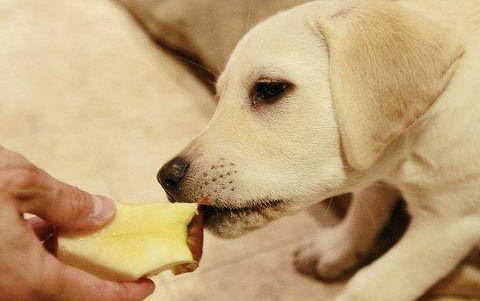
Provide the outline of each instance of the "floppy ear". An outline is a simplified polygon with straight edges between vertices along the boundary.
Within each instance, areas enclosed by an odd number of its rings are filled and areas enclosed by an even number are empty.
[[[330,16],[315,17],[315,26],[325,38],[329,50],[330,68],[330,81],[334,105],[341,134],[343,148],[348,162],[354,169],[367,169],[377,160],[386,146],[429,109],[446,87],[454,72],[457,60],[463,55],[464,49],[458,40],[434,22],[415,12],[394,3],[382,1],[367,1],[350,1],[334,9]]]

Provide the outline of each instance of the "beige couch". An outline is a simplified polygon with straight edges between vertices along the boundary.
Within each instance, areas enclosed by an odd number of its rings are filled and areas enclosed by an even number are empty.
[[[191,139],[207,122],[214,109],[214,103],[207,89],[167,52],[157,47],[122,7],[109,0],[82,1],[78,0],[23,1],[7,0],[0,5],[0,38],[2,42],[0,49],[0,87],[1,91],[0,110],[0,142],[3,146],[23,153],[31,160],[61,179],[76,184],[94,192],[111,194],[115,197],[135,200],[140,195],[143,200],[156,199],[162,191],[155,180],[155,171]]]

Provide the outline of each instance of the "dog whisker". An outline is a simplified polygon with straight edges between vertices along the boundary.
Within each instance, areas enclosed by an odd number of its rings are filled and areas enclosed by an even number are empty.
[[[250,3],[247,16],[246,26],[245,33],[249,31],[250,27],[250,19],[252,14],[254,3],[255,0],[251,0]]]

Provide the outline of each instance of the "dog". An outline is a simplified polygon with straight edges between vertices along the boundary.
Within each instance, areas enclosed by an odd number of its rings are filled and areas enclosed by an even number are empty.
[[[337,195],[352,193],[352,204],[344,221],[327,235],[323,234],[309,247],[298,252],[295,261],[299,268],[310,268],[307,263],[316,262],[315,272],[327,278],[333,278],[355,265],[358,255],[369,251],[378,233],[387,222],[399,196],[405,199],[412,220],[402,239],[384,255],[356,273],[336,300],[375,300],[406,301],[415,300],[455,268],[480,240],[480,3],[475,0],[452,1],[410,0],[391,2],[371,0],[315,1],[281,12],[252,28],[239,42],[217,82],[218,107],[207,127],[176,157],[162,167],[157,176],[172,202],[208,202],[205,211],[206,226],[217,236],[233,238],[263,226],[276,219]],[[370,227],[372,218],[377,222]]]

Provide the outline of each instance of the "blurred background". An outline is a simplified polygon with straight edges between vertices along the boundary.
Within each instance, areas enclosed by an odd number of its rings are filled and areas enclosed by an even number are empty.
[[[55,177],[93,193],[104,194],[116,199],[131,202],[165,201],[166,197],[155,177],[157,170],[188,143],[206,125],[216,106],[213,90],[213,81],[220,72],[239,38],[257,22],[280,10],[305,2],[301,0],[254,1],[180,0],[67,0],[2,0],[0,4],[0,64],[0,144],[5,148],[19,152]],[[164,301],[197,300],[330,300],[343,286],[342,282],[324,283],[296,273],[292,263],[293,252],[323,226],[335,225],[339,219],[327,206],[319,205],[316,209],[318,219],[305,212],[276,221],[267,227],[235,240],[221,240],[206,233],[203,262],[195,273],[174,277],[167,272],[155,277],[157,291],[147,300]]]

